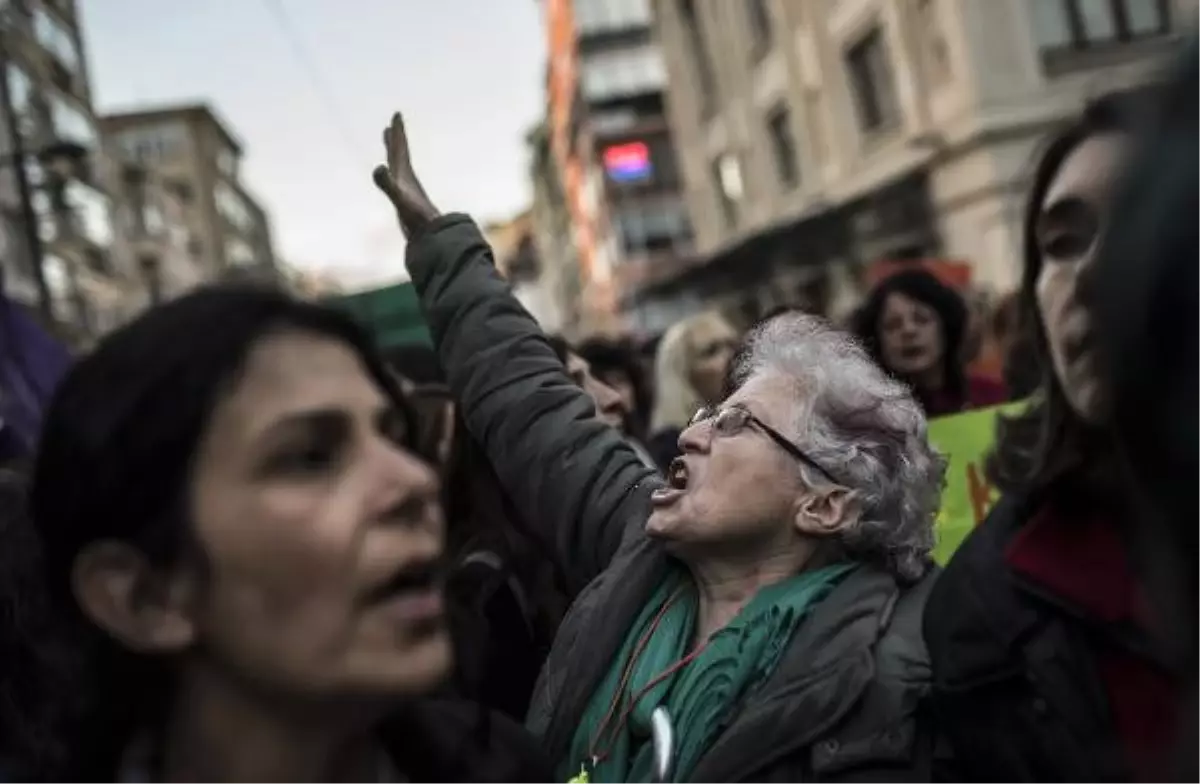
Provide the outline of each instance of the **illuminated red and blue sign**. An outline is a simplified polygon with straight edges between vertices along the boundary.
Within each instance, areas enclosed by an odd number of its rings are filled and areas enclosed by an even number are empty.
[[[645,143],[636,141],[612,146],[604,150],[602,157],[605,170],[609,178],[615,182],[628,182],[646,179],[650,177],[653,170],[648,147]]]

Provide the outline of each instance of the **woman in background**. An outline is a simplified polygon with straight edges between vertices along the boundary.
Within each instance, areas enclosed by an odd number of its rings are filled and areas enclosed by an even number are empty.
[[[644,375],[640,359],[631,342],[626,340],[613,340],[602,338],[591,338],[578,345],[577,353],[588,365],[592,375],[619,395],[627,412],[624,427],[626,435],[640,443],[646,439],[651,402],[651,394]]]
[[[655,402],[651,417],[651,435],[647,445],[651,456],[658,467],[664,471],[680,453],[678,442],[680,435],[701,408],[714,405],[722,400],[733,358],[739,347],[739,335],[726,319],[714,310],[693,316],[672,326],[661,339],[655,363]]]
[[[883,368],[895,377],[908,383],[930,418],[1002,403],[1008,398],[1002,383],[982,378],[968,377],[963,367],[962,352],[967,322],[967,309],[961,297],[926,270],[915,269],[896,273],[877,285],[858,314],[856,332]]]

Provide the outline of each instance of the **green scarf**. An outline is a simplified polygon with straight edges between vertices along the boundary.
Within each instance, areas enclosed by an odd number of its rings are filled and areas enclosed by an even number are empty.
[[[651,683],[687,656],[693,642],[698,609],[698,592],[690,575],[683,568],[673,568],[632,626],[615,661],[593,695],[573,739],[567,759],[560,761],[559,773],[564,781],[584,773],[589,782],[648,782],[652,775],[653,749],[650,740],[651,715],[658,706],[667,706],[674,724],[676,743],[674,773],[676,780],[686,779],[699,759],[722,730],[738,703],[772,674],[801,620],[854,565],[839,564],[807,572],[760,590],[729,624],[714,634],[694,659],[651,687]],[[623,679],[627,681],[621,694],[616,694]],[[631,664],[637,646],[643,650]],[[641,695],[630,711],[630,699]]]

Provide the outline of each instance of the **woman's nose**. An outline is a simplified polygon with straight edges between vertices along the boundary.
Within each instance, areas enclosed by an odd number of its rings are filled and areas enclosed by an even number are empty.
[[[605,414],[619,414],[624,415],[630,413],[626,409],[622,396],[612,387],[597,379],[594,383],[594,397],[598,410]]]
[[[706,421],[699,421],[689,425],[682,430],[676,444],[682,453],[706,452],[711,442],[711,430],[710,423]]]

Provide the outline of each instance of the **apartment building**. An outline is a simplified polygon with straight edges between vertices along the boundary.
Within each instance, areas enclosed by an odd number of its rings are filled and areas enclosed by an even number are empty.
[[[1049,129],[1078,110],[1089,96],[1144,81],[1194,16],[1194,0],[659,0],[655,26],[668,69],[668,114],[679,152],[687,200],[703,263],[642,293],[642,309],[672,309],[690,301],[717,301],[747,322],[782,304],[840,315],[860,296],[871,263],[934,258],[963,266],[975,288],[1000,292],[1016,287],[1020,263],[1019,219],[1034,153]]]
[[[629,304],[635,291],[687,264],[694,254],[693,234],[681,188],[674,143],[665,112],[666,69],[652,30],[651,0],[547,0],[544,5],[549,37],[548,98],[549,145],[561,175],[578,257],[581,295],[575,332],[609,331],[628,326],[654,332],[665,325],[645,321]]]
[[[88,71],[75,0],[26,0],[0,4],[0,149],[4,159],[0,171],[0,242],[6,294],[17,301],[38,309],[47,320],[54,321],[69,339],[82,343],[123,320],[138,289],[137,275],[125,259],[114,253],[113,201],[106,187],[109,172],[92,106]]]
[[[157,171],[138,163],[121,161],[120,154],[114,154],[112,189],[117,204],[115,217],[117,228],[114,244],[115,253],[130,260],[140,280],[140,296],[135,306],[137,310],[160,303],[181,295],[211,278],[205,266],[192,255],[190,244],[188,205],[173,182]]]
[[[130,165],[149,174],[179,205],[187,232],[186,249],[193,265],[206,280],[235,277],[276,281],[279,273],[272,242],[269,216],[240,180],[239,169],[243,149],[232,130],[205,104],[157,107],[131,112],[105,115],[99,119],[102,132],[128,173]],[[133,190],[135,206],[145,203],[138,185]]]

